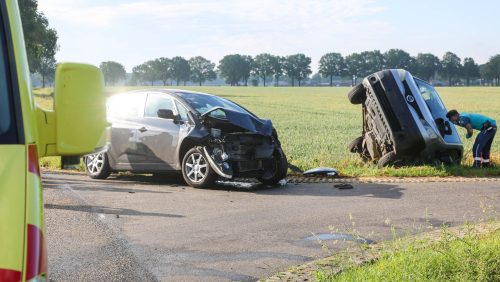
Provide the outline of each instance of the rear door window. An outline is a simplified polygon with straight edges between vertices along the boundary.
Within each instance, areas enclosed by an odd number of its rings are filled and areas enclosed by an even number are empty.
[[[108,104],[108,116],[112,118],[128,119],[132,119],[137,118],[141,116],[144,106],[145,93],[132,93],[130,94],[123,94],[114,96],[109,99]]]
[[[15,110],[13,96],[14,94],[10,85],[10,79],[8,63],[7,42],[5,37],[6,33],[4,31],[3,21],[0,14],[0,32],[1,30],[0,39],[0,144],[14,144],[18,143],[18,137],[15,116]]]

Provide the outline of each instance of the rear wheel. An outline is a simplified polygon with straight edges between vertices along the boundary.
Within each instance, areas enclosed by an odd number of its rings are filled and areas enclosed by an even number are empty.
[[[208,162],[206,157],[200,148],[196,147],[197,148],[193,148],[186,153],[183,159],[182,166],[182,171],[183,177],[187,184],[195,188],[206,188],[212,185],[215,181],[217,177],[216,173],[213,170]]]
[[[358,84],[351,89],[348,94],[349,101],[353,104],[362,104],[366,99],[366,91],[363,84],[361,83],[359,84]]]
[[[85,168],[87,175],[93,179],[106,179],[111,174],[111,170],[106,152],[101,153],[93,154],[85,156],[84,159]]]
[[[273,155],[273,162],[272,167],[268,168],[270,170],[270,174],[265,176],[266,177],[261,177],[257,178],[261,183],[269,185],[274,185],[279,183],[282,179],[286,178],[288,170],[288,164],[286,156],[281,149],[276,149]]]

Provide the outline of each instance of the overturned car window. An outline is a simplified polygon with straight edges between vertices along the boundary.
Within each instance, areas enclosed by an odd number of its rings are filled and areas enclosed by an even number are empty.
[[[199,113],[202,114],[216,107],[221,107],[227,109],[244,113],[251,114],[247,111],[241,107],[234,103],[228,100],[215,96],[202,94],[192,93],[176,93],[183,99],[192,107]],[[212,113],[210,115],[217,118],[225,118],[225,113],[219,110]]]
[[[419,80],[415,80],[420,92],[428,107],[431,113],[434,118],[443,118],[446,114],[446,109],[435,89],[430,85],[424,82]]]

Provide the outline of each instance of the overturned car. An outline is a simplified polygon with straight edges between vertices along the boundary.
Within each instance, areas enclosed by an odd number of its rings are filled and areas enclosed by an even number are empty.
[[[111,124],[108,135],[108,145],[105,150],[84,157],[86,172],[91,178],[105,179],[114,171],[129,171],[137,173],[149,173],[160,174],[181,171],[184,179],[191,187],[204,188],[211,185],[219,177],[226,179],[243,177],[256,178],[264,184],[275,184],[287,176],[287,161],[276,132],[270,120],[262,119],[235,103],[221,97],[207,94],[182,90],[156,90],[138,91],[115,95],[108,102],[108,120]]]
[[[455,127],[446,118],[447,110],[435,89],[430,84],[412,76],[407,70],[382,70],[365,78],[362,83],[357,85],[349,92],[348,97],[352,104],[362,104],[363,126],[362,135],[351,142],[349,148],[351,152],[360,154],[364,161],[371,161],[377,163],[379,167],[391,165],[399,166],[404,165],[439,162],[449,164],[460,163],[463,153],[463,145]]]

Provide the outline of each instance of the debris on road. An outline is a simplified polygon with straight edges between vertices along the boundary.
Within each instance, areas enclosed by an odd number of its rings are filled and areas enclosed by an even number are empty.
[[[308,176],[323,176],[336,177],[338,176],[338,172],[337,169],[333,168],[323,167],[318,167],[320,168],[316,168],[308,170],[304,172],[303,171],[303,175]]]
[[[352,189],[354,188],[353,185],[345,183],[340,183],[342,184],[338,184],[334,185],[334,187],[340,189],[340,190],[347,189]]]

